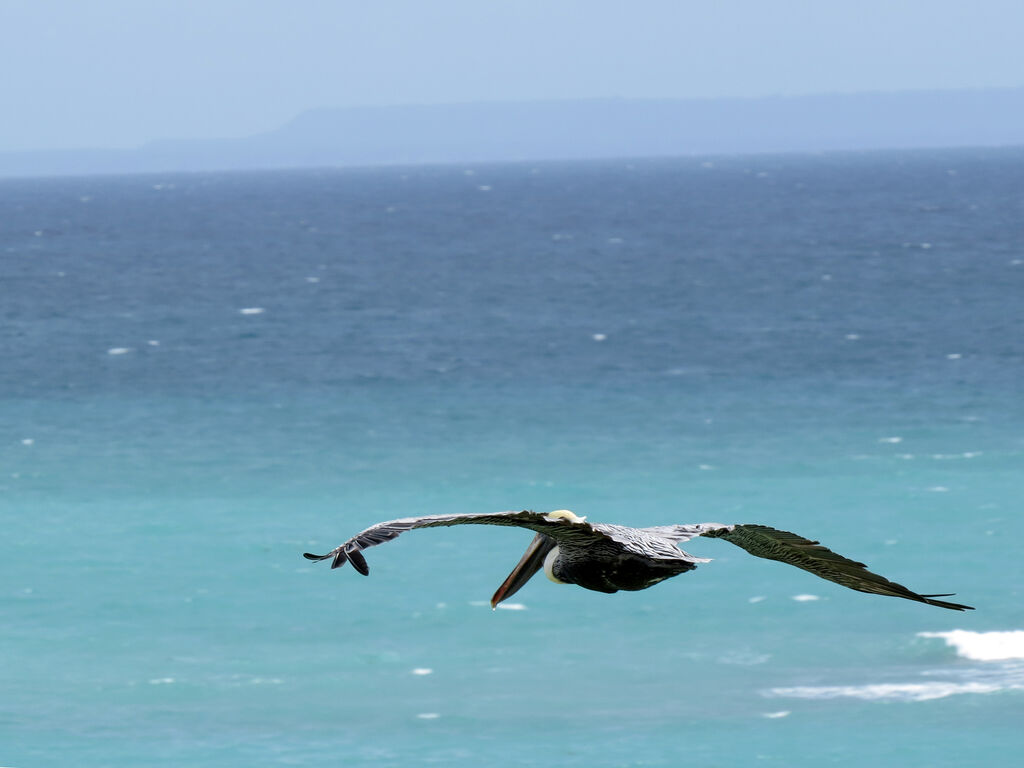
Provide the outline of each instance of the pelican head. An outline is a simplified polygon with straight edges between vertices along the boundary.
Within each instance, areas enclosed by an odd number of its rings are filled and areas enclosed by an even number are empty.
[[[582,523],[586,520],[586,516],[578,516],[570,510],[564,509],[553,511],[546,515],[545,519],[552,522],[561,519],[567,520],[571,523],[576,524]]]
[[[556,540],[539,532],[534,538],[519,562],[510,574],[494,594],[491,601],[492,608],[513,595],[542,568],[549,579],[556,583],[564,583],[553,575],[553,563],[559,554]],[[546,515],[545,519],[551,522],[564,520],[571,524],[583,524],[586,517],[579,516],[569,510],[562,509],[553,511]]]

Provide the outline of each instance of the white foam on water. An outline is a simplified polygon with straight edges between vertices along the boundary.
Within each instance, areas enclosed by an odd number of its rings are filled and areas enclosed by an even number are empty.
[[[786,710],[779,711],[762,713],[762,717],[769,719],[777,719],[786,717],[790,715],[792,711]]]
[[[123,355],[128,353],[132,351],[131,348],[123,347],[116,347],[107,349],[107,354],[112,356]]]
[[[425,713],[420,713],[415,716],[419,719],[428,720],[437,719],[440,717],[440,713],[429,712]]]
[[[411,674],[419,676],[424,676],[429,675],[433,673],[433,669],[429,668],[415,668],[411,670]]]
[[[760,595],[756,596],[748,597],[748,602],[752,604],[761,602],[765,600],[767,596]]]
[[[605,341],[607,338],[606,334],[600,333],[592,333],[592,339],[598,342]]]
[[[34,439],[30,438],[25,438],[21,440],[21,444],[26,446],[30,446],[34,444]]]
[[[1005,685],[989,682],[965,682],[937,681],[924,683],[891,683],[836,686],[801,686],[772,688],[762,694],[768,697],[795,698],[818,700],[842,698],[853,698],[871,701],[926,701],[961,694],[972,694],[992,693],[1009,688],[1019,689],[1024,687],[1016,684]]]
[[[817,601],[821,599],[819,596],[811,594],[800,594],[794,595],[791,599],[798,602],[808,602]]]
[[[150,685],[171,684],[176,682],[174,678],[170,677],[166,677],[162,678],[155,678],[148,681]]]
[[[518,611],[527,610],[526,605],[521,603],[500,603],[496,608],[503,610]]]
[[[943,639],[962,658],[983,664],[971,667],[961,665],[953,668],[930,670],[920,673],[927,681],[872,683],[868,684],[776,687],[761,692],[763,696],[770,698],[798,698],[816,700],[852,698],[868,701],[888,701],[919,702],[966,694],[987,694],[1010,691],[1024,691],[1024,666],[1020,663],[1024,658],[1024,630],[978,632],[966,630],[953,630],[944,632],[919,632],[917,637]],[[954,678],[943,680],[933,679],[940,676]]]
[[[902,442],[903,438],[898,436],[892,436],[888,437],[883,437],[878,439],[878,443],[897,444]]]
[[[999,661],[1015,659],[1024,659],[1024,630],[977,632],[966,630],[953,630],[945,632],[919,632],[918,637],[944,639],[947,645],[956,649],[958,655],[964,658],[979,661]]]
[[[975,458],[983,454],[979,451],[967,451],[955,454],[943,454],[941,453],[931,454],[931,458],[937,460],[952,460],[964,458],[968,459]]]
[[[243,315],[254,315],[263,314],[265,311],[265,309],[261,307],[250,307],[246,308],[239,309],[239,313]]]

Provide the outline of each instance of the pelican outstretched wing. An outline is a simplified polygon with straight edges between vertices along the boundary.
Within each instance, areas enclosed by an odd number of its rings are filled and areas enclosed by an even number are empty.
[[[816,542],[793,533],[758,524],[721,525],[716,522],[685,526],[671,526],[675,531],[676,540],[684,541],[697,536],[724,539],[742,548],[753,555],[786,563],[848,588],[867,593],[899,597],[953,610],[974,610],[971,606],[933,599],[952,595],[948,594],[919,594],[868,570],[866,564],[845,558]]]
[[[480,514],[450,514],[403,518],[376,524],[354,536],[326,554],[321,555],[303,553],[308,560],[318,561],[333,558],[331,568],[338,568],[348,562],[361,574],[368,575],[369,569],[361,550],[390,541],[405,532],[416,528],[441,527],[470,524],[520,527],[543,533],[560,542],[584,544],[598,540],[615,541],[610,536],[582,521],[573,522],[563,518],[554,518],[528,510]]]

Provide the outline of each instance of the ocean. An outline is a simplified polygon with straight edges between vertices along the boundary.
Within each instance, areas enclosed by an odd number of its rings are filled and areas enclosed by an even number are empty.
[[[985,766],[1010,764],[1024,752],[1024,516],[1024,149],[1002,149],[0,180],[0,517],[3,527],[0,591],[0,765],[9,766],[550,766]],[[810,537],[921,593],[953,592],[977,611],[961,613],[851,591],[715,540],[693,540],[685,549],[714,561],[643,592],[603,595],[537,578],[496,612],[487,601],[533,537],[531,531],[473,526],[415,531],[367,553],[371,576],[305,561],[379,520],[421,514],[565,508],[596,521],[640,526],[711,521],[764,523]]]

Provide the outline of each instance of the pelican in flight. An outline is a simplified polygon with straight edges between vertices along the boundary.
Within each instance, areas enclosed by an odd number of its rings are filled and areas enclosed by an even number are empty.
[[[332,559],[332,570],[349,562],[362,576],[370,573],[362,550],[392,540],[404,532],[418,528],[464,525],[493,525],[526,528],[537,533],[522,558],[491,599],[492,608],[513,595],[542,568],[549,579],[558,584],[575,584],[587,589],[606,593],[643,590],[671,577],[693,570],[698,564],[710,561],[684,552],[676,545],[696,537],[722,538],[756,556],[784,562],[851,589],[872,594],[899,597],[952,610],[974,610],[971,606],[935,599],[951,594],[920,594],[869,571],[864,564],[840,556],[815,541],[764,525],[708,523],[637,528],[590,522],[566,509],[544,514],[527,510],[482,514],[456,514],[410,517],[379,523],[359,533],[324,555],[304,554],[307,559],[317,561]]]

